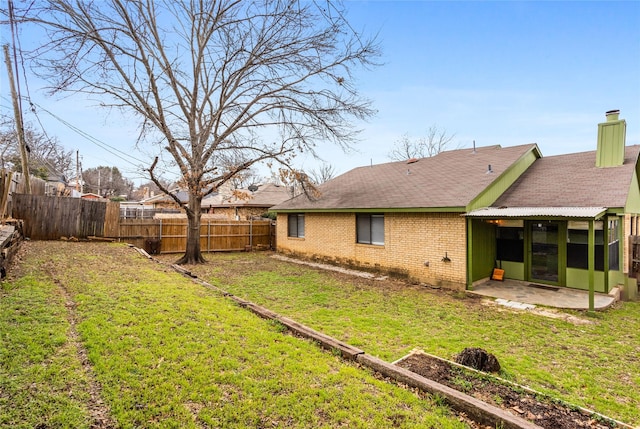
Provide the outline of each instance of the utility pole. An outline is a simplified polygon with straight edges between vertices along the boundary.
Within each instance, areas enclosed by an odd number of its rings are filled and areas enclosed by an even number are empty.
[[[76,153],[76,191],[81,192],[82,192],[80,183],[81,181],[81,172],[79,158],[79,150],[77,150]]]
[[[31,194],[30,173],[29,173],[27,152],[21,113],[18,103],[18,97],[16,92],[13,72],[9,52],[9,45],[5,43],[4,48],[5,62],[7,67],[8,79],[9,80],[14,112],[16,127],[16,131],[21,157],[21,162],[22,170],[25,180],[25,194]]]

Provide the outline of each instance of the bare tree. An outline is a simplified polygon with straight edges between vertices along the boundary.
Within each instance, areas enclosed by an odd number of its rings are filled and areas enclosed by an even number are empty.
[[[30,173],[45,179],[50,175],[54,175],[60,178],[69,176],[72,172],[73,152],[65,150],[55,137],[50,137],[34,128],[31,124],[25,122],[24,133],[29,159]],[[1,115],[0,120],[0,167],[8,167],[16,171],[23,172],[14,119]]]
[[[129,196],[133,191],[133,183],[122,175],[119,169],[115,167],[100,166],[95,168],[90,168],[84,171],[82,175],[85,182],[84,187],[85,192],[90,192],[95,193],[105,198],[111,198],[123,195]]]
[[[388,155],[390,159],[398,161],[404,161],[413,158],[423,158],[433,156],[447,149],[455,136],[456,134],[448,135],[445,129],[439,129],[436,125],[432,125],[427,131],[426,136],[412,140],[406,133],[394,143],[394,147]]]
[[[314,184],[318,185],[326,182],[331,179],[335,176],[335,170],[333,166],[327,163],[323,163],[321,166],[316,169],[311,170],[309,174],[310,175],[310,179]]]
[[[54,91],[74,91],[97,96],[102,104],[137,114],[141,121],[142,137],[147,141],[155,140],[170,156],[189,192],[189,201],[186,210],[189,224],[186,252],[178,263],[196,263],[204,261],[200,251],[199,235],[202,198],[248,168],[265,161],[276,163],[286,171],[294,171],[292,158],[302,151],[312,152],[317,142],[332,142],[346,148],[354,143],[357,132],[353,121],[369,118],[374,112],[369,100],[364,99],[354,85],[354,68],[374,66],[379,52],[375,39],[366,39],[354,31],[347,21],[341,3],[332,1],[266,0],[205,0],[201,1],[151,0],[132,1],[106,0],[91,2],[60,0],[47,0],[44,8],[33,7],[26,19],[46,29],[50,43],[35,52],[36,70],[46,73]],[[216,165],[217,155],[234,151],[243,153],[243,162],[230,166]],[[166,193],[157,171],[158,156],[147,169],[151,179]],[[304,174],[292,174],[287,177],[305,178]]]

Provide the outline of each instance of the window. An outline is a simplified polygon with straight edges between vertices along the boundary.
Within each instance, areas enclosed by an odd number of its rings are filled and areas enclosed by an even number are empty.
[[[303,214],[288,214],[288,237],[297,237],[302,238],[304,237],[305,215]]]
[[[497,259],[503,261],[524,262],[524,230],[523,226],[508,226],[506,227],[498,227],[496,232],[497,240]]]
[[[357,243],[380,245],[384,245],[384,215],[380,214],[357,214],[356,217],[357,239]]]
[[[584,221],[569,221],[567,235],[567,267],[572,268],[588,269],[588,222]],[[596,271],[603,271],[604,267],[604,248],[603,225],[601,221],[594,222],[595,244],[594,254]]]

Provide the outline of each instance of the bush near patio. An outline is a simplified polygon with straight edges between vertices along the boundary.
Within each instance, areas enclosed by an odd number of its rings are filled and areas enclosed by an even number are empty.
[[[576,405],[589,408],[632,425],[640,425],[640,302],[624,302],[591,317],[581,311],[568,313],[586,323],[578,324],[565,320],[486,304],[485,300],[469,296],[462,292],[447,292],[391,280],[369,280],[277,260],[264,253],[245,254],[218,254],[211,256],[209,264],[187,267],[200,277],[232,293],[362,349],[385,360],[395,361],[416,347],[449,360],[466,347],[482,347],[497,356],[503,368],[501,376]]]
[[[151,262],[124,245],[57,242],[25,242],[9,278],[0,284],[0,427],[32,428],[36,427],[77,428],[102,427],[227,427],[257,427],[326,428],[343,427],[462,428],[468,426],[430,396],[395,385],[356,365],[318,348],[314,343],[283,333],[282,327],[254,315],[218,293],[190,281],[165,266]],[[253,259],[230,259],[226,262],[249,267]]]

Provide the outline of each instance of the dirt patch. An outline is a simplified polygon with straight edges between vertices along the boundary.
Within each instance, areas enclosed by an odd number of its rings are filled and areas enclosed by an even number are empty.
[[[399,366],[474,397],[482,401],[507,410],[544,428],[553,429],[569,429],[582,428],[605,429],[619,427],[615,422],[606,420],[600,416],[594,415],[585,410],[559,403],[545,397],[514,386],[503,383],[493,377],[474,372],[421,352],[415,352],[395,364]]]

